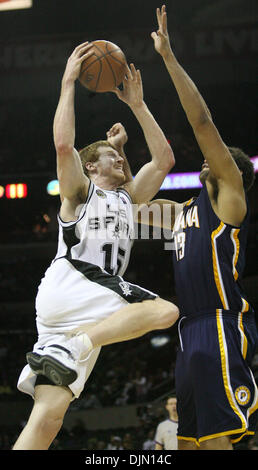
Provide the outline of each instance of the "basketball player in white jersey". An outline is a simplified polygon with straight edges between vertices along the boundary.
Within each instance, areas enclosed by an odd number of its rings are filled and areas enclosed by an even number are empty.
[[[58,216],[59,236],[57,255],[46,272],[39,287],[36,304],[38,340],[32,352],[27,355],[28,365],[23,369],[17,387],[34,398],[34,405],[28,422],[14,446],[15,450],[48,449],[60,428],[66,411],[71,401],[80,395],[97,359],[101,346],[138,337],[152,330],[168,328],[178,319],[178,307],[146,290],[126,282],[122,277],[128,263],[133,235],[132,202],[137,204],[149,201],[158,191],[166,175],[175,162],[173,153],[164,135],[144,102],[140,72],[133,65],[127,68],[127,76],[123,83],[123,90],[115,90],[116,95],[129,106],[141,126],[152,157],[151,161],[142,167],[133,180],[123,150],[127,137],[123,126],[119,123],[112,127],[108,134],[108,141],[100,141],[82,150],[79,154],[75,148],[75,121],[74,104],[75,82],[79,75],[81,63],[91,55],[91,44],[83,43],[76,48],[68,60],[62,81],[61,93],[54,121],[54,139],[57,155],[57,172],[60,186],[61,208]]]

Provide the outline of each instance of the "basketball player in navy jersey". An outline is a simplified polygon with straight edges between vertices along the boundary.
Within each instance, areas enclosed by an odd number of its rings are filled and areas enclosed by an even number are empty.
[[[254,434],[257,418],[258,399],[257,388],[250,366],[257,344],[257,330],[254,317],[254,312],[239,284],[244,267],[249,215],[246,193],[254,182],[254,171],[250,158],[239,149],[227,147],[216,128],[206,104],[195,85],[178,62],[171,48],[167,27],[166,6],[161,7],[157,9],[158,31],[152,33],[155,49],[162,57],[204,157],[200,177],[203,187],[198,197],[183,204],[181,208],[175,203],[164,200],[153,201],[150,205],[155,203],[161,206],[171,204],[172,211],[177,212],[173,228],[174,244],[173,254],[176,289],[179,303],[180,317],[180,346],[176,366],[176,389],[179,424],[178,430],[179,450],[203,449],[210,450],[232,450],[232,443],[237,442],[245,435]]]
[[[46,272],[39,287],[36,303],[38,341],[32,352],[27,355],[28,364],[21,373],[17,387],[34,398],[34,404],[29,420],[14,446],[14,450],[48,449],[60,428],[66,411],[71,401],[80,395],[97,359],[101,346],[138,337],[152,330],[168,328],[178,319],[178,308],[149,291],[125,281],[122,277],[128,263],[133,236],[133,214],[132,203],[143,203],[154,197],[174,162],[173,152],[163,133],[144,102],[140,72],[132,64],[123,83],[123,90],[115,90],[116,95],[129,106],[141,126],[152,157],[151,161],[142,167],[133,180],[123,149],[127,139],[125,128],[118,122],[108,132],[107,141],[100,141],[85,148],[79,154],[75,148],[75,119],[74,104],[75,82],[79,75],[81,64],[91,53],[91,44],[83,43],[76,48],[68,60],[62,81],[61,93],[54,121],[54,140],[57,153],[57,172],[60,186],[61,208],[58,216],[59,232],[57,255]]]

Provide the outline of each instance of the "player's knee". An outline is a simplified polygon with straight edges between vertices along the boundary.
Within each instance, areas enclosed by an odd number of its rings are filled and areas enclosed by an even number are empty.
[[[171,327],[177,320],[179,316],[179,310],[177,306],[172,303],[162,299],[157,299],[158,301],[158,315],[159,329],[165,329]]]

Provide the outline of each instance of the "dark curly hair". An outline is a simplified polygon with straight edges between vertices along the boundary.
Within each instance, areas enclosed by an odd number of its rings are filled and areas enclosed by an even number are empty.
[[[252,161],[251,161],[249,156],[243,152],[240,148],[232,147],[228,147],[228,148],[238,167],[242,173],[243,183],[244,188],[247,192],[251,188],[254,183],[255,177],[254,167]]]

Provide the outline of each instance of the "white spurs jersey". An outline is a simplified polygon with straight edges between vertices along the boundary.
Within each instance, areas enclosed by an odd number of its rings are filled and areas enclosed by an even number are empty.
[[[134,232],[134,227],[132,201],[128,193],[124,189],[120,188],[116,190],[106,190],[102,189],[90,182],[87,201],[78,208],[78,220],[70,222],[64,222],[58,215],[59,231],[58,247],[56,256],[54,261],[59,258],[63,257],[93,264],[98,266],[110,274],[122,276],[128,265]]]

